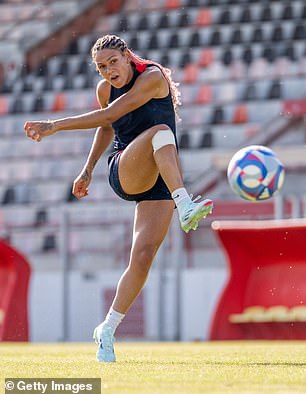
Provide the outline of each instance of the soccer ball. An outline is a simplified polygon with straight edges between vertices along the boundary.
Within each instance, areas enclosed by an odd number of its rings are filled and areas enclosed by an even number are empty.
[[[284,179],[284,169],[282,164],[271,149],[258,145],[252,145],[244,148],[235,153],[229,163],[227,171],[227,175],[229,183],[233,191],[241,197],[247,200],[254,201],[264,200],[272,197],[275,193],[281,189]]]

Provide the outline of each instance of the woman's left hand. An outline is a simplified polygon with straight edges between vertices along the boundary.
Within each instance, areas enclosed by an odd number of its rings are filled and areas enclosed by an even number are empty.
[[[42,140],[42,138],[55,134],[57,130],[55,126],[54,122],[48,121],[30,121],[25,123],[24,128],[28,137],[38,142]]]

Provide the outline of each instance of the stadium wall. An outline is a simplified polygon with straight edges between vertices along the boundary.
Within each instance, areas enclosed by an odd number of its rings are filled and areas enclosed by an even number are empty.
[[[177,292],[176,271],[167,269],[161,274],[157,268],[153,270],[143,291],[144,306],[143,310],[144,334],[142,338],[135,334],[136,339],[151,340],[175,340],[179,339],[184,341],[203,340],[208,339],[209,327],[218,297],[225,281],[226,275],[225,267],[207,268],[183,269],[180,273],[180,288]],[[67,303],[63,302],[62,282],[63,278],[61,272],[34,272],[31,283],[30,298],[30,340],[34,342],[91,341],[93,328],[103,319],[105,309],[104,291],[110,288],[114,288],[123,270],[96,271],[94,275],[89,276],[79,271],[71,272],[69,278],[69,290],[67,294]],[[134,339],[131,333],[116,339]],[[162,293],[160,291],[161,280],[164,285]],[[177,304],[177,294],[182,302]],[[159,298],[160,294],[164,294],[162,302]],[[179,305],[178,316],[177,312],[177,305]],[[140,324],[141,320],[135,323]]]

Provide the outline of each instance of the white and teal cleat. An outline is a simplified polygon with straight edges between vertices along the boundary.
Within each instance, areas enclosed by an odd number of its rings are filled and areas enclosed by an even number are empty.
[[[197,202],[202,196],[198,196],[186,206],[180,215],[180,221],[182,229],[187,233],[188,233],[190,229],[197,230],[199,220],[206,218],[207,215],[212,213],[213,206],[213,202],[209,199],[207,199]]]
[[[102,362],[115,362],[116,360],[113,343],[114,343],[114,337],[112,328],[108,326],[104,326],[101,324],[94,329],[93,338],[98,345],[98,350],[97,348],[96,357],[97,361]]]

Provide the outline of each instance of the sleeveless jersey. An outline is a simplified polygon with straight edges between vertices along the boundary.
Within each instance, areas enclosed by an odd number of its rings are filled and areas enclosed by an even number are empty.
[[[157,124],[166,124],[173,132],[176,139],[176,132],[175,113],[170,90],[169,88],[169,93],[165,98],[152,99],[137,109],[125,115],[114,122],[112,124],[115,134],[114,143],[114,148],[116,151],[125,149],[128,144],[136,138],[139,134]],[[133,76],[130,82],[121,88],[116,88],[112,85],[111,88],[109,103],[110,103],[131,89],[139,75],[144,71],[145,67],[153,66],[153,64],[146,65],[135,68]]]

